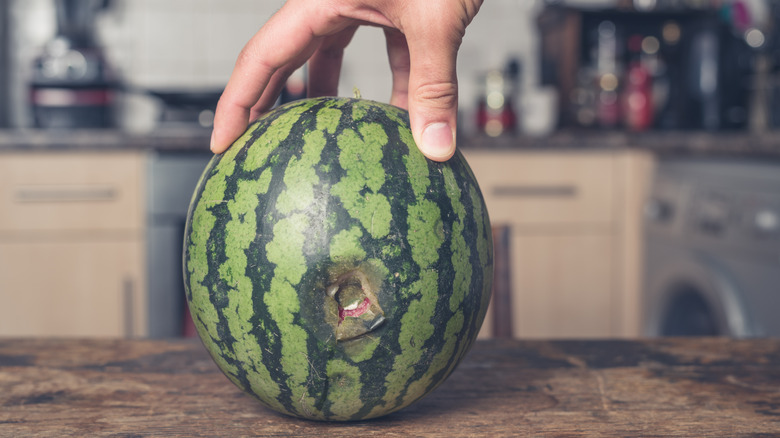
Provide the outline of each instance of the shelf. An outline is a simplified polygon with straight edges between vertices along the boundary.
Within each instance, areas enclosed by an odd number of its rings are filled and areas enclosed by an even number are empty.
[[[628,148],[648,150],[661,158],[672,157],[733,157],[780,160],[780,130],[758,134],[739,132],[659,131],[632,133],[620,131],[562,130],[545,137],[511,136],[495,138],[484,136],[465,136],[460,139],[461,147],[470,149],[507,149],[548,151],[552,150],[623,149]]]

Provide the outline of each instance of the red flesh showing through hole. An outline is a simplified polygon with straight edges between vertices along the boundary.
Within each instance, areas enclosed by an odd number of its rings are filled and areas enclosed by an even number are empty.
[[[360,305],[353,309],[345,309],[339,306],[339,316],[340,322],[344,320],[346,316],[347,317],[357,317],[361,315],[367,311],[370,306],[370,301],[366,296]]]

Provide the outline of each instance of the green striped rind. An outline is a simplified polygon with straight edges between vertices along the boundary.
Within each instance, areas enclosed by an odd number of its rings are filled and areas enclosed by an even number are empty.
[[[225,154],[214,157],[194,192],[185,232],[184,269],[187,298],[200,337],[219,366],[232,381],[270,407],[284,413],[313,419],[356,420],[384,415],[409,405],[439,385],[454,369],[476,337],[487,308],[492,277],[492,240],[489,220],[477,183],[460,153],[445,164],[426,160],[415,147],[404,111],[378,103],[353,99],[322,98],[294,102],[262,116]],[[380,327],[355,340],[335,341],[333,307],[327,299],[326,288],[337,276],[356,268],[378,285],[376,295],[386,319]]]

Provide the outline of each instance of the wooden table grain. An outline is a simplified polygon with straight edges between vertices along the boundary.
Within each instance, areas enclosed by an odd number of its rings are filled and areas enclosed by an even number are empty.
[[[197,340],[106,340],[0,339],[0,437],[116,436],[120,437],[199,436],[486,436],[682,436],[701,437],[780,436],[780,339],[737,340],[709,338],[628,341],[529,341],[501,340],[479,341],[453,375],[433,393],[405,410],[379,419],[352,423],[330,423],[306,421],[275,414],[239,390],[221,374]]]

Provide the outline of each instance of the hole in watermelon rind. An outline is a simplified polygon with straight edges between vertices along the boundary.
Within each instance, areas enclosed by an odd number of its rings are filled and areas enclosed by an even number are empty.
[[[334,329],[336,340],[341,341],[351,340],[364,335],[378,328],[385,321],[384,313],[379,305],[374,288],[365,272],[358,267],[350,270],[340,275],[330,284],[326,288],[326,296],[335,303],[338,310],[338,317]]]

